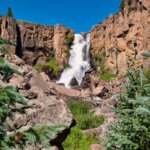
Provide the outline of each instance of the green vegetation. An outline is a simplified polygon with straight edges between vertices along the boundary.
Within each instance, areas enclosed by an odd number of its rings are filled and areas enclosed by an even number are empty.
[[[50,61],[42,65],[37,65],[37,64],[31,67],[34,68],[32,69],[39,71],[37,72],[41,72],[44,67],[50,67],[52,70],[52,76],[53,74],[56,78],[58,76],[59,68],[59,66],[58,66],[55,58],[51,58],[53,59],[50,59]]]
[[[106,70],[105,61],[106,53],[104,49],[102,48],[99,52],[93,55],[93,61],[95,68],[96,66],[97,71],[102,72],[100,73],[104,73]]]
[[[81,101],[77,100],[67,100],[66,103],[70,110],[77,122],[77,127],[78,127],[83,130],[97,127],[101,125],[104,121],[104,120],[103,116],[93,116],[95,115],[91,112],[92,110],[92,105],[86,102]]]
[[[113,74],[108,72],[104,72],[104,73],[99,74],[99,77],[103,80],[109,81],[110,80],[118,76],[116,75],[118,74]]]
[[[128,83],[126,83],[125,87],[123,92],[117,96],[118,98],[118,102],[114,110],[118,117],[117,121],[110,124],[109,126],[109,130],[107,134],[106,142],[106,146],[107,150],[149,150],[150,148],[150,80],[146,77],[148,76],[143,73],[144,72],[141,67],[141,65],[137,60],[137,53],[135,50],[135,55],[132,59],[132,63],[129,67],[127,71]],[[149,54],[150,56],[150,51]]]
[[[140,53],[142,54],[141,55],[144,57],[150,57],[150,52],[148,51],[144,51]]]
[[[124,10],[125,6],[125,4],[126,0],[121,0],[119,7],[119,10]],[[129,10],[130,8],[130,7],[132,0],[127,0],[128,2]]]
[[[22,73],[18,71],[18,69],[14,67],[11,67],[9,63],[2,57],[0,57],[0,72],[3,76],[3,80],[7,80],[9,76],[13,74],[14,73],[21,75],[22,75]]]
[[[31,24],[42,26],[50,27],[51,25],[46,24],[42,24],[35,22],[28,21],[26,20],[22,20],[18,19],[17,22],[22,22],[26,23]]]
[[[92,104],[78,100],[66,100],[66,104],[67,104],[75,119],[76,119],[77,123],[76,127],[72,128],[70,134],[66,140],[63,144],[64,149],[67,150],[89,150],[90,145],[96,143],[100,142],[94,134],[84,135],[82,132],[82,130],[87,129],[89,129],[97,127],[101,125],[104,121],[104,120],[103,116],[94,116],[94,114],[92,112]]]
[[[37,65],[37,64],[31,67],[33,68],[33,69],[38,71],[39,72],[43,71],[42,70],[42,66],[41,65]]]
[[[67,53],[69,49],[70,49],[74,39],[75,38],[70,35],[70,30],[68,28],[68,31],[66,32],[66,36],[65,40],[66,38],[67,50],[66,49]]]
[[[148,83],[150,83],[150,69],[146,69],[148,70],[144,70],[144,75],[146,78]]]
[[[8,17],[13,17],[12,11],[10,7],[8,7],[7,16]]]
[[[64,149],[67,150],[89,150],[90,145],[96,143],[98,143],[98,141],[95,135],[91,134],[92,135],[84,135],[81,130],[77,127],[75,127],[71,129],[71,133],[70,134],[66,140],[63,144]]]
[[[121,0],[119,7],[119,10],[124,10],[125,6],[125,0]]]
[[[7,139],[5,136],[5,139],[1,139],[0,143],[0,147],[6,150],[10,150],[10,147],[18,147],[22,149],[23,149],[27,140],[29,144],[34,145],[37,143],[41,145],[45,148],[49,148],[50,147],[50,143],[49,140],[56,134],[60,132],[60,130],[64,129],[66,126],[67,125],[59,124],[54,124],[56,125],[47,126],[43,126],[34,128],[30,128],[29,130],[22,132],[17,132],[13,134],[7,136]]]
[[[58,66],[55,58],[51,59],[47,64],[44,65],[50,67],[51,67],[53,71],[53,75],[58,76],[59,67]]]
[[[98,73],[94,74],[99,77],[103,80],[109,81],[110,80],[118,76],[116,75],[118,74],[110,73],[109,71],[105,64],[106,52],[106,51],[103,47],[99,52],[93,55],[93,63],[96,68],[96,72]]]
[[[5,44],[12,45],[16,46],[16,43],[12,41],[7,40],[0,37],[0,44]]]

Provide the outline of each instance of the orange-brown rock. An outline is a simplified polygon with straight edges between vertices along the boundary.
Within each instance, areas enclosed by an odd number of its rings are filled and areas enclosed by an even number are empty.
[[[13,54],[17,54],[18,56],[24,58],[25,62],[31,65],[35,65],[38,61],[39,58],[44,57],[45,61],[55,57],[58,64],[61,70],[63,68],[67,61],[68,53],[68,47],[67,38],[74,38],[74,31],[60,24],[54,25],[56,26],[46,25],[36,24],[34,23],[22,21],[18,20],[18,21],[10,17],[7,17],[0,15],[0,37],[11,41],[16,42],[16,46],[7,46],[6,48],[10,50]]]
[[[150,1],[148,0],[133,0],[130,5],[130,6],[126,3],[125,9],[113,15],[111,15],[102,22],[92,27],[91,32],[90,30],[91,38],[91,49],[93,65],[94,65],[97,71],[101,71],[103,69],[107,69],[112,72],[115,73],[120,72],[118,73],[124,72],[127,66],[126,61],[126,56],[127,52],[131,54],[133,46],[138,52],[142,51],[143,50],[150,50]],[[141,59],[139,52],[139,56],[141,62],[143,62],[147,60]],[[101,60],[101,57],[104,57],[104,61]]]
[[[73,37],[74,35],[74,34],[73,30],[69,29],[62,25],[58,24],[54,26],[54,48],[56,51],[56,59],[59,64],[59,65],[61,69],[63,68],[65,64],[67,64],[69,51],[66,39],[67,36]]]
[[[102,147],[98,144],[93,144],[90,146],[90,150],[104,150],[106,149]]]
[[[16,24],[16,20],[12,19],[14,18],[9,17],[5,17],[1,15],[0,16],[0,37],[1,37],[8,40],[16,42],[17,40],[17,35]],[[15,53],[16,49],[16,46],[9,45],[8,47],[8,45],[4,45],[4,47],[7,49],[11,49],[9,50],[13,53]]]

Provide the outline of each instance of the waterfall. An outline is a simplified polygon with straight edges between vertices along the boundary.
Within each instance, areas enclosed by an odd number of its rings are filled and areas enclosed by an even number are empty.
[[[73,78],[75,78],[79,86],[81,85],[82,80],[85,75],[85,73],[91,69],[90,62],[89,52],[90,46],[90,34],[87,34],[85,39],[81,34],[75,34],[75,37],[73,43],[69,52],[70,54],[69,61],[69,67],[66,68],[61,75],[60,79],[56,82],[59,83],[63,83],[65,86],[66,87],[70,88],[71,85],[70,84]]]

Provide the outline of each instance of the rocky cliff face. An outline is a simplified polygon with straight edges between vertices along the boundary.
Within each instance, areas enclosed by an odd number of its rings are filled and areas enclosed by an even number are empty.
[[[67,61],[68,52],[68,41],[66,41],[70,38],[72,39],[74,35],[72,30],[60,24],[53,26],[44,25],[36,24],[28,22],[20,21],[16,21],[15,19],[2,16],[0,16],[0,36],[3,38],[16,42],[17,46],[11,47],[12,48],[9,47],[14,54],[16,54],[24,59],[28,64],[33,65],[35,65],[39,60],[39,63],[45,63],[45,62],[53,57],[55,57],[58,64],[61,70],[63,68]]]
[[[113,15],[111,15],[102,22],[92,27],[91,32],[90,30],[91,36],[91,51],[93,64],[97,71],[101,71],[108,70],[114,73],[120,72],[118,73],[124,72],[127,66],[126,61],[126,54],[128,53],[132,55],[132,49],[133,47],[139,52],[143,50],[150,50],[150,1],[148,0],[135,0],[131,1],[125,0],[125,5],[124,10],[120,11],[117,13]],[[139,56],[141,62],[146,61],[146,60],[141,59],[140,54]]]
[[[115,73],[120,73],[125,71],[127,66],[126,61],[126,54],[128,53],[132,55],[132,51],[133,47],[139,52],[143,50],[150,50],[150,0],[124,0],[125,2],[124,10],[120,11],[113,15],[111,15],[102,22],[92,27],[90,32],[91,36],[91,53],[93,66],[95,67],[97,72],[106,71],[106,70]],[[74,31],[60,24],[54,26],[42,25],[21,21],[17,21],[11,18],[7,18],[3,16],[0,16],[0,36],[6,39],[11,40],[17,43],[17,46],[12,46],[8,48],[14,53],[23,58],[25,62],[31,65],[42,64],[48,61],[52,58],[55,58],[60,70],[61,70],[66,66],[68,58],[69,53],[68,52],[71,41],[73,40],[74,35]],[[142,59],[139,53],[139,58],[142,63],[146,64],[147,59]]]

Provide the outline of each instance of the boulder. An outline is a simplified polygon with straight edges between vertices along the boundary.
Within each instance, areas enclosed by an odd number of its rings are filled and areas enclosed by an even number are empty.
[[[93,96],[97,96],[101,97],[105,96],[106,93],[108,93],[108,89],[105,87],[101,86],[97,86],[94,90],[93,88],[92,94],[93,92]]]
[[[106,149],[102,147],[98,144],[93,144],[90,146],[90,150],[104,150]]]
[[[49,149],[52,150],[60,150],[57,146],[53,146]]]
[[[55,90],[60,94],[72,97],[79,97],[80,95],[80,91],[72,89],[70,89],[60,85],[55,85]]]
[[[100,86],[96,87],[93,91],[93,95],[96,96],[98,95],[103,91],[104,87],[103,86]]]

